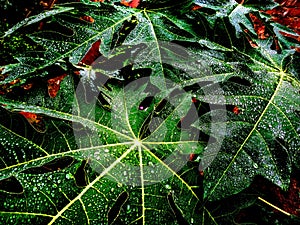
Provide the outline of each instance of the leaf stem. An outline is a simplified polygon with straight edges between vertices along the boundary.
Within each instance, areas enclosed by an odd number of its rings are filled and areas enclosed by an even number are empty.
[[[291,214],[287,212],[272,204],[264,199],[260,197],[258,197],[258,199],[270,206],[279,211],[288,216],[291,216]]]

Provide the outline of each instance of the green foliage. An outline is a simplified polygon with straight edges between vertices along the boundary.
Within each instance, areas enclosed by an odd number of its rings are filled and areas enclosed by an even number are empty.
[[[292,168],[300,165],[299,155],[300,143],[300,108],[299,55],[289,47],[297,45],[283,36],[278,30],[291,31],[272,22],[260,9],[268,9],[275,6],[272,2],[248,1],[243,6],[233,1],[196,1],[203,9],[191,11],[191,0],[176,4],[171,1],[145,1],[137,8],[130,8],[113,1],[103,3],[86,1],[80,3],[64,4],[52,10],[27,18],[8,30],[2,38],[2,43],[22,42],[26,38],[30,38],[29,45],[21,50],[18,45],[8,44],[5,49],[8,55],[15,54],[15,61],[3,67],[0,83],[0,156],[0,199],[1,223],[8,224],[231,224],[240,210],[258,205],[257,194],[247,192],[254,178],[259,175],[286,190],[289,185]],[[253,13],[263,20],[270,36],[259,40],[248,13]],[[56,97],[49,97],[49,79],[65,74]],[[196,162],[188,162],[190,153],[200,155]],[[274,35],[278,38],[279,49],[274,48]],[[45,25],[40,31],[35,28],[41,21]],[[29,91],[22,87],[27,84],[34,85]],[[198,168],[204,169],[204,178],[200,177]],[[284,222],[298,220],[294,218],[284,218]],[[87,57],[94,59],[90,63],[85,63]],[[26,119],[18,112],[27,112]],[[90,16],[92,20],[86,21],[83,16]],[[100,40],[100,47],[95,49],[95,44]],[[197,99],[194,105],[190,99]],[[187,117],[192,121],[185,123]],[[224,199],[233,204],[228,205]]]

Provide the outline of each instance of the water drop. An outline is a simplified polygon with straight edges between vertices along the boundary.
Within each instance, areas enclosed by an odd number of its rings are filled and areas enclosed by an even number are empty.
[[[167,184],[166,186],[165,184],[165,188],[169,190],[171,189],[171,186]]]
[[[72,178],[72,174],[68,173],[67,175],[66,173],[66,179],[71,179]]]

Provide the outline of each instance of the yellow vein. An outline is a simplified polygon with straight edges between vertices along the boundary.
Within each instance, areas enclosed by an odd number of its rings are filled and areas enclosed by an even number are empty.
[[[139,158],[140,164],[139,162],[140,166],[140,170],[141,178],[140,176],[141,182],[142,199],[142,224],[145,224],[145,197],[144,182],[143,165],[142,151],[141,146],[142,145],[138,145]]]
[[[280,66],[276,63],[268,52],[267,50],[266,52],[265,46],[260,46],[261,50],[265,53],[267,57],[274,66],[276,68],[281,72],[283,72],[281,66]],[[270,42],[270,41],[271,40],[267,41]],[[273,49],[272,51],[274,51]]]
[[[133,221],[129,223],[129,225],[132,224],[139,224],[139,222],[138,222],[142,217],[141,216],[139,217]]]
[[[30,112],[35,113],[47,115],[54,118],[57,118],[80,123],[89,127],[93,127],[100,128],[110,131],[116,134],[126,138],[130,140],[134,140],[132,138],[109,127],[86,118],[71,114],[55,110],[39,106],[30,106],[26,105],[16,102],[8,102],[4,101],[3,103],[4,103],[9,106],[13,106],[18,109],[26,109],[26,112]]]
[[[51,121],[54,126],[62,136],[64,139],[67,145],[69,150],[71,150],[72,149],[67,138],[66,137],[65,133],[63,133],[53,121]]]
[[[5,127],[0,124],[1,128],[14,135],[21,139],[27,143],[28,143],[37,149],[38,149],[47,155],[49,155],[48,152],[47,152],[42,148],[34,143],[14,132]]]
[[[258,199],[270,206],[279,211],[288,216],[291,216],[291,214],[287,212],[272,204],[264,199],[260,197],[258,197]]]
[[[119,145],[124,145],[133,144],[133,142],[124,142],[125,143],[106,144],[108,145],[97,146],[93,147],[85,148],[74,150],[67,151],[49,155],[49,153],[47,156],[41,157],[31,160],[16,164],[17,165],[14,165],[0,169],[0,171],[6,170],[9,169],[26,164],[27,164],[42,160],[52,157],[65,155],[70,154],[75,154],[73,153],[84,151],[91,150],[95,149],[95,150],[103,148],[112,147],[121,146]]]
[[[90,220],[88,215],[87,212],[86,208],[83,201],[80,199],[79,200],[81,204],[87,219],[87,224],[89,225],[90,224]]]
[[[213,216],[211,214],[209,210],[205,207],[204,208],[204,209],[207,213],[211,219],[214,223],[214,224],[218,225],[218,224],[215,220]]]
[[[236,48],[234,48],[237,52],[249,58],[254,62],[262,66],[264,66],[264,67],[269,69],[273,71],[266,71],[269,72],[278,72],[278,68],[277,67],[273,67],[264,63],[265,62],[261,62],[256,59],[251,57],[247,54],[241,51],[240,51]]]
[[[152,141],[154,142],[148,141],[142,141],[143,144],[158,145],[169,145],[178,144],[193,143],[199,143],[199,141],[193,140],[181,141],[182,140],[178,141],[172,141],[158,142]]]
[[[57,208],[55,204],[52,200],[47,194],[40,190],[37,190],[44,195],[55,208],[57,212]]]
[[[178,112],[181,106],[186,103],[187,98],[188,100],[188,95],[184,96],[184,98],[174,109],[166,118],[163,123],[160,124],[149,136],[143,139],[143,144],[144,142],[144,141],[152,137],[153,135],[154,134],[160,131],[160,127],[161,127],[165,124],[164,122],[170,119],[171,118],[172,120],[174,116],[173,115],[177,112]]]
[[[23,215],[36,216],[51,217],[55,217],[52,215],[44,214],[40,213],[36,213],[24,212],[10,212],[0,211],[0,214],[8,214]]]
[[[253,133],[257,128],[262,119],[266,113],[268,109],[272,103],[280,88],[281,84],[283,81],[283,73],[281,73],[281,76],[278,84],[274,93],[263,111],[252,129],[247,136],[244,141],[240,146],[236,153],[233,157],[231,161],[227,167],[222,174],[208,196],[207,195],[207,199],[212,195],[216,188],[220,185],[221,181],[225,176],[228,171],[236,159],[239,154],[243,149],[245,145],[252,135]]]
[[[59,59],[65,58],[66,57],[73,52],[88,43],[95,40],[95,38],[99,37],[102,34],[109,30],[114,28],[119,24],[129,19],[137,13],[133,13],[126,17],[125,17],[119,21],[115,23],[103,30],[99,32],[97,32],[97,34],[92,36],[88,39],[79,44],[75,47],[61,55],[60,55],[47,63],[40,67],[37,67],[32,70],[27,72],[27,74],[46,67],[47,66],[51,65],[56,61]],[[44,40],[46,39],[39,38],[39,39]],[[53,40],[48,40],[51,41]]]
[[[197,195],[194,192],[190,186],[171,168],[167,165],[159,158],[153,153],[152,153],[150,149],[146,148],[148,147],[146,146],[143,145],[143,146],[148,153],[160,163],[167,169],[176,177],[180,180],[182,184],[184,184],[188,189],[189,190],[190,190],[193,196],[198,200],[199,200]]]
[[[92,182],[87,185],[81,192],[80,194],[79,194],[71,201],[60,211],[58,212],[56,216],[55,215],[51,221],[50,221],[48,225],[50,225],[54,223],[58,218],[62,216],[62,214],[72,206],[77,200],[81,199],[82,196],[97,182],[111,170],[119,163],[121,162],[121,160],[125,158],[136,146],[134,144],[133,146],[123,153],[121,157],[120,157],[108,167]]]

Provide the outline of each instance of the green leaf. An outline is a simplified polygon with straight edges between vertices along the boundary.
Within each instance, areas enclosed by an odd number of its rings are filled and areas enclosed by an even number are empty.
[[[6,179],[14,176],[23,188],[22,194],[18,196],[4,193],[3,204],[2,221],[6,221],[9,217],[11,222],[58,223],[64,223],[71,220],[75,223],[79,222],[104,224],[116,219],[126,224],[134,221],[145,224],[150,221],[154,223],[173,221],[176,225],[172,212],[172,207],[168,202],[170,198],[182,211],[184,219],[188,221],[199,220],[184,202],[188,201],[196,207],[199,200],[193,189],[182,177],[184,173],[179,172],[186,162],[188,153],[202,151],[203,145],[191,137],[188,130],[181,130],[175,126],[186,114],[191,105],[191,96],[184,92],[168,98],[169,93],[156,94],[154,101],[146,110],[139,110],[139,105],[149,93],[146,89],[146,84],[139,87],[133,84],[123,89],[116,88],[106,93],[113,97],[110,113],[98,105],[87,104],[81,90],[77,90],[77,97],[72,111],[53,102],[70,102],[62,95],[54,100],[42,103],[37,103],[33,100],[26,103],[1,98],[1,102],[8,109],[41,114],[48,122],[48,131],[38,139],[22,136],[1,125],[2,151],[6,151],[2,158],[1,178]],[[43,168],[48,168],[48,164],[63,157],[72,157],[75,161],[67,168],[34,173]],[[79,171],[81,160],[90,161],[84,168],[87,184],[83,187],[77,187],[75,174]],[[168,100],[167,104],[158,112],[156,108],[163,98]],[[67,121],[72,121],[75,134],[75,141],[72,130]],[[72,87],[72,82],[67,80],[64,89]],[[91,116],[91,109],[96,109],[97,115]],[[23,202],[30,202],[29,208],[24,208]],[[36,204],[44,207],[35,208]],[[40,185],[41,180],[46,181]]]
[[[2,74],[8,73],[6,79],[0,82],[2,84],[11,82],[16,79],[20,79],[24,83],[29,78],[46,75],[39,72],[54,64],[61,65],[64,60],[68,57],[68,61],[76,65],[84,56],[91,47],[94,42],[101,40],[100,53],[107,57],[111,54],[115,44],[121,45],[116,40],[121,39],[125,36],[126,29],[132,29],[126,37],[124,44],[135,44],[147,42],[154,42],[156,45],[156,54],[159,54],[158,41],[188,40],[193,37],[193,31],[189,29],[190,25],[180,20],[168,13],[168,11],[161,12],[141,10],[137,10],[125,7],[102,4],[96,8],[77,4],[76,10],[73,10],[68,13],[62,13],[54,18],[56,27],[52,30],[47,30],[27,35],[34,41],[42,46],[46,50],[43,52],[36,52],[28,53],[16,58],[20,63],[5,66]],[[94,20],[93,24],[79,19],[85,15],[91,16]],[[33,18],[31,22],[37,21]],[[131,23],[128,28],[128,23]]]
[[[49,18],[45,30],[27,35],[42,49],[15,56],[17,63],[4,66],[0,83],[0,196],[0,221],[4,224],[143,224],[227,224],[234,222],[238,211],[256,203],[257,194],[248,194],[249,187],[256,176],[262,176],[285,190],[289,187],[291,170],[299,165],[300,133],[299,56],[291,48],[296,43],[284,37],[280,31],[293,32],[273,22],[260,11],[276,6],[274,2],[246,1],[243,5],[232,1],[195,1],[202,9],[190,12],[191,1],[177,3],[167,0],[162,2],[154,1],[141,1],[141,5],[135,9],[123,6],[115,1],[101,3],[89,2],[66,4],[66,12],[50,11],[17,24],[14,29]],[[49,80],[62,71],[67,75],[61,82],[57,96],[51,99],[47,94]],[[248,13],[255,13],[267,27],[268,37],[259,40]],[[82,63],[87,56],[93,60],[88,66]],[[100,49],[94,49],[93,44],[100,40]],[[22,84],[34,85],[29,91]],[[92,20],[86,22],[83,16],[90,16]],[[277,50],[275,36],[279,41]],[[11,36],[17,33],[9,30]],[[290,221],[294,218],[283,219]]]
[[[59,7],[56,9],[54,9],[47,12],[43,12],[41,13],[28,18],[26,18],[5,32],[5,34],[0,38],[3,38],[15,32],[22,27],[26,26],[39,22],[44,19],[50,17],[51,17],[60,13],[66,12],[71,10],[75,8],[69,7]]]
[[[298,165],[299,133],[300,85],[297,72],[290,65],[294,62],[293,55],[294,51],[286,50],[279,54],[271,48],[271,39],[266,40],[256,40],[259,48],[246,50],[232,46],[233,56],[226,58],[222,66],[231,65],[223,68],[221,75],[224,79],[221,85],[223,93],[213,84],[207,87],[207,95],[203,95],[203,90],[199,91],[198,99],[213,104],[225,104],[229,106],[237,106],[239,110],[236,116],[233,111],[228,114],[226,125],[226,136],[222,144],[223,146],[210,166],[206,169],[204,184],[205,198],[212,201],[238,193],[250,185],[256,175],[262,175],[285,190],[289,187],[290,175],[293,165]],[[196,127],[207,132],[207,126],[203,125],[206,114]],[[211,57],[211,64],[217,64],[216,58]],[[216,72],[215,78],[219,77]]]

